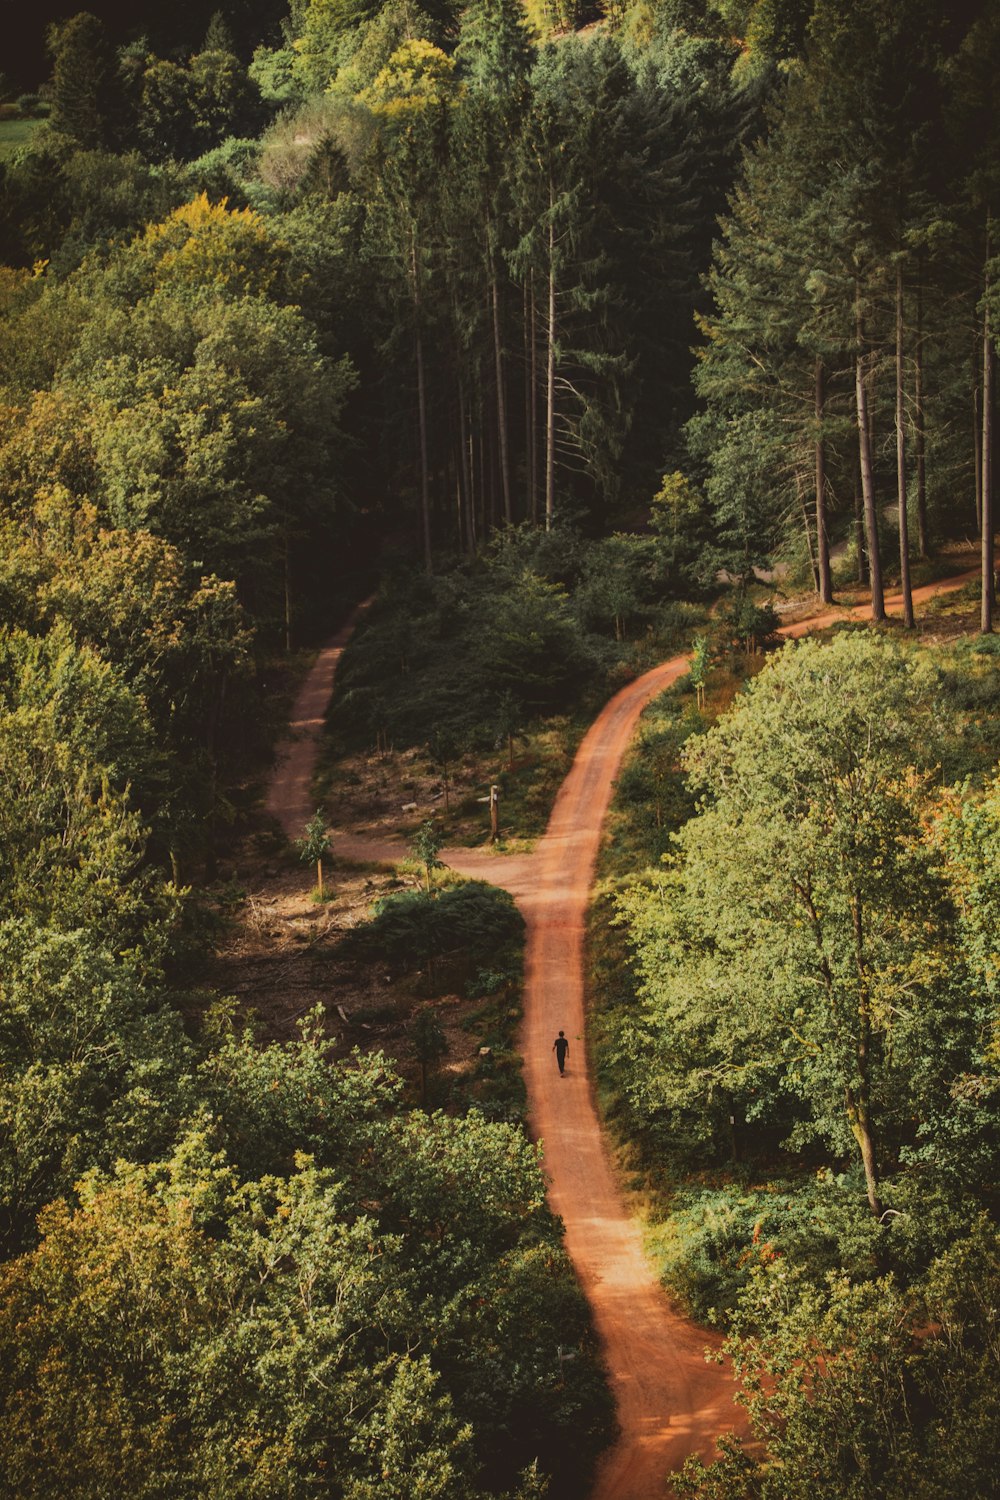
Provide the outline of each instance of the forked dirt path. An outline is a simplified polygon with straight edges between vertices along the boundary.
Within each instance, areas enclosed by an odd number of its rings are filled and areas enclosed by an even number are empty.
[[[504,886],[515,895],[526,919],[526,984],[521,1042],[532,1133],[543,1141],[551,1207],[564,1219],[567,1247],[593,1311],[617,1405],[620,1435],[601,1464],[590,1500],[663,1500],[666,1473],[694,1453],[710,1459],[721,1432],[746,1432],[745,1413],[734,1404],[734,1383],[728,1368],[705,1362],[704,1351],[720,1341],[679,1314],[670,1304],[644,1255],[640,1225],[628,1214],[604,1141],[586,1060],[583,970],[585,923],[599,846],[616,776],[644,706],[688,670],[688,656],[678,656],[646,673],[613,697],[594,721],[559,792],[547,830],[531,855],[502,858],[483,850],[442,850],[446,863],[460,873]],[[323,716],[339,654],[354,624],[351,620],[320,655],[297,700],[292,721],[296,737],[278,761],[266,805],[290,836],[297,836],[314,809],[310,794]],[[336,853],[350,858],[391,861],[407,854],[403,841],[378,843],[340,832],[334,836]],[[795,638],[841,619],[865,617],[868,604],[831,609],[781,628],[780,635]],[[913,591],[915,606],[978,575],[973,570]],[[564,1029],[572,1044],[566,1075],[560,1079],[551,1049],[557,1030]],[[898,598],[890,597],[886,608],[899,609]]]

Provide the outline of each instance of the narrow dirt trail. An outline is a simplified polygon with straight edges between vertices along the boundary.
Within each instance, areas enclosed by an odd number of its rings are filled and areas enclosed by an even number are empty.
[[[602,831],[616,777],[644,706],[689,669],[686,654],[652,669],[613,697],[594,721],[558,794],[546,833],[530,856],[498,857],[485,850],[444,850],[443,857],[457,872],[505,887],[516,896],[527,923],[525,1009],[521,1040],[532,1133],[543,1141],[551,1207],[564,1219],[567,1247],[593,1311],[617,1405],[620,1436],[602,1462],[590,1500],[663,1500],[666,1473],[693,1453],[710,1458],[721,1432],[746,1432],[744,1412],[734,1404],[734,1382],[727,1368],[705,1362],[704,1350],[720,1341],[676,1312],[663,1292],[643,1252],[640,1226],[627,1212],[603,1136],[586,1059],[584,958],[586,918]],[[266,805],[290,836],[297,835],[314,808],[308,792],[334,670],[353,621],[322,652],[295,705],[294,740],[278,762]],[[403,841],[378,843],[335,832],[335,852],[352,859],[396,860],[408,852]],[[781,628],[780,635],[795,638],[842,619],[865,617],[868,604],[831,609]],[[914,604],[959,587],[977,574],[975,569],[914,591]],[[551,1049],[559,1028],[569,1036],[571,1049],[565,1077],[560,1078]]]
[[[373,600],[368,599],[356,607],[335,635],[322,647],[302,683],[293,704],[287,733],[277,746],[275,763],[265,795],[265,811],[278,822],[289,841],[302,836],[306,824],[316,810],[312,792],[326,711],[332,695],[334,679],[343,651],[359,619]]]

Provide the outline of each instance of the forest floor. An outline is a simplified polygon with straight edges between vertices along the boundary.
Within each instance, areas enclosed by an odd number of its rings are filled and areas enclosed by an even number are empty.
[[[527,922],[525,1016],[520,1037],[532,1135],[543,1140],[551,1206],[564,1220],[567,1246],[593,1310],[618,1408],[620,1437],[601,1465],[592,1500],[641,1500],[663,1494],[664,1475],[694,1452],[710,1459],[719,1433],[746,1430],[728,1369],[704,1360],[719,1339],[678,1314],[666,1298],[642,1250],[642,1226],[628,1213],[601,1126],[586,1056],[583,959],[585,924],[595,866],[615,777],[645,704],[687,672],[687,656],[677,656],[641,676],[611,699],[588,730],[556,798],[548,829],[532,850],[444,849],[441,856],[455,873],[503,886],[515,896]],[[419,796],[435,802],[434,792],[395,783],[396,792],[418,792],[417,805],[400,822],[401,797],[366,813],[355,805],[347,827],[333,829],[335,859],[328,903],[311,899],[311,872],[272,845],[269,857],[250,857],[245,890],[238,874],[228,893],[228,935],[219,948],[210,982],[256,1012],[263,1033],[284,1036],[318,1002],[341,1022],[344,1045],[380,1046],[407,1068],[405,1022],[419,989],[419,976],[400,985],[374,965],[362,972],[337,960],[336,945],[342,933],[365,917],[374,898],[420,878],[409,860],[407,817],[423,812]],[[314,786],[325,708],[351,622],[321,651],[301,687],[268,789],[266,810],[288,840],[298,838],[316,806]],[[914,590],[922,631],[939,638],[977,627],[974,556],[952,558],[957,574]],[[450,1047],[445,1069],[472,1071],[477,1051],[473,1003],[455,993],[440,1004]],[[781,627],[781,635],[794,638],[851,618],[863,618],[868,603],[852,592],[850,603],[817,613],[814,600]],[[551,1055],[552,1036],[563,1028],[572,1044],[566,1076],[560,1079]]]
[[[551,807],[587,725],[582,719],[556,716],[517,738],[513,747],[462,754],[445,770],[420,748],[374,752],[370,748],[343,750],[332,757],[322,753],[315,785],[315,798],[327,810],[333,828],[370,839],[412,839],[423,822],[430,819],[450,845],[480,847],[489,843],[488,792],[492,782],[501,788],[501,832],[504,853],[526,852],[545,829]]]

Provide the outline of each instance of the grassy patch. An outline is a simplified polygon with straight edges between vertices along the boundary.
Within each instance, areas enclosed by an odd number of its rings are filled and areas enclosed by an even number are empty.
[[[31,137],[42,121],[35,119],[14,119],[0,121],[0,160],[10,160],[24,147],[29,144]]]

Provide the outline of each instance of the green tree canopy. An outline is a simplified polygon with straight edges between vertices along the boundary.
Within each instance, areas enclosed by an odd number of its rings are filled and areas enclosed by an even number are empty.
[[[718,1107],[735,1098],[743,1112],[768,1116],[782,1095],[800,1101],[795,1142],[817,1134],[842,1158],[859,1153],[872,1213],[881,1215],[880,1177],[891,1169],[904,1120],[927,1113],[934,1096],[920,1059],[933,1052],[938,1023],[955,961],[950,907],[940,856],[926,830],[927,789],[935,735],[934,674],[879,637],[848,634],[831,642],[790,645],[769,664],[730,713],[686,751],[687,769],[702,798],[699,812],[679,834],[676,866],[658,883],[625,899],[653,1025],[676,1060],[665,1072],[691,1069],[674,1103],[683,1110],[718,1088]]]

